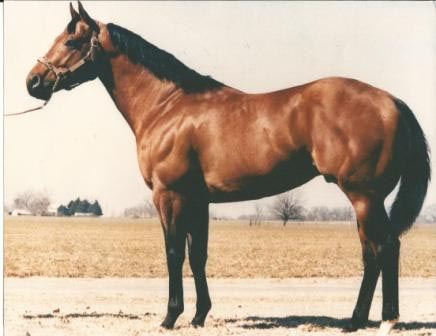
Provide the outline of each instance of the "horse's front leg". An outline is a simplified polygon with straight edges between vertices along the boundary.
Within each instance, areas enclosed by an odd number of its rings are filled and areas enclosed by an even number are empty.
[[[186,227],[186,221],[184,207],[182,197],[178,194],[171,191],[157,191],[153,196],[156,207],[159,213],[164,233],[168,272],[169,278],[169,297],[168,301],[167,314],[161,326],[168,329],[172,329],[177,319],[184,309],[183,295],[182,268],[185,257]]]
[[[211,304],[206,277],[205,269],[207,257],[208,233],[208,204],[203,202],[197,203],[191,209],[190,222],[188,232],[188,240],[189,260],[195,283],[197,297],[196,308],[196,313],[191,323],[195,327],[200,326],[204,326],[205,319],[208,313],[211,308]]]

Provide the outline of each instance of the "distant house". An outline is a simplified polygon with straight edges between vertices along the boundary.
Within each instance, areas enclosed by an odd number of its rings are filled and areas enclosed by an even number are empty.
[[[15,209],[9,214],[12,216],[32,216],[32,213],[30,211],[23,209]]]
[[[95,217],[97,216],[93,213],[92,213],[77,212],[73,215],[76,217]]]
[[[46,212],[45,211],[44,216],[56,216],[57,214],[57,209],[52,207],[51,207],[49,208],[48,208]]]

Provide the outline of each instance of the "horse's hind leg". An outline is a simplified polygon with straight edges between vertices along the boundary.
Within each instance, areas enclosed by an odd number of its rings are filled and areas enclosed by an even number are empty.
[[[382,310],[382,323],[380,327],[378,335],[381,336],[388,335],[391,329],[393,328],[399,317],[399,292],[398,288],[399,266],[399,259],[400,243],[398,237],[392,233],[390,233],[382,245],[380,260],[381,260],[382,274],[383,307]]]
[[[367,242],[363,241],[362,243],[362,252],[364,267],[364,272],[361,285],[357,302],[353,312],[350,325],[346,327],[345,331],[354,331],[365,326],[368,320],[369,313],[375,289],[380,272],[380,268],[375,257],[375,256]]]
[[[380,266],[377,257],[377,242],[374,238],[375,233],[370,229],[378,225],[381,227],[386,226],[387,220],[387,216],[382,203],[377,205],[366,197],[356,195],[347,193],[355,210],[359,237],[361,243],[364,268],[364,273],[357,302],[353,312],[350,325],[345,328],[345,331],[354,331],[365,326],[368,320],[369,313],[375,289],[380,272]]]
[[[383,274],[383,321],[394,320],[398,317],[398,255],[399,247],[398,238],[393,236],[393,231],[383,204],[383,199],[377,199],[351,193],[347,193],[355,209],[358,226],[359,237],[362,245],[362,249],[364,265],[364,274],[358,299],[353,314],[350,326],[345,330],[353,331],[364,326],[367,321],[372,300],[377,281],[381,269]],[[382,326],[390,325],[388,332],[393,327],[394,323],[383,323]]]
[[[193,273],[195,284],[197,297],[196,308],[196,313],[191,323],[195,327],[204,325],[205,319],[211,307],[211,302],[209,294],[205,270],[207,258],[208,232],[208,204],[200,204],[193,208],[188,235],[188,240],[189,258],[191,269]]]

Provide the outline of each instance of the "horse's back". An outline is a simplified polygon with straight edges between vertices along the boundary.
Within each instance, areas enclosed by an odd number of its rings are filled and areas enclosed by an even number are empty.
[[[261,186],[261,193],[266,195],[284,191],[270,183],[280,177],[280,182],[285,189],[294,187],[306,182],[319,173],[345,185],[379,178],[385,174],[389,165],[398,117],[398,112],[389,94],[383,91],[356,80],[344,78],[326,78],[300,86],[270,93],[251,95],[239,94],[227,111],[211,113],[210,125],[198,134],[198,138],[204,137],[207,144],[199,154],[206,180],[212,191],[231,192],[244,188],[250,191],[256,184]],[[283,167],[288,170],[288,175],[281,171]]]

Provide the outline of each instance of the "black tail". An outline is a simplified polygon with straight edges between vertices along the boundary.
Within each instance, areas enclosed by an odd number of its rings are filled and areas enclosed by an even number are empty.
[[[401,158],[402,164],[400,187],[390,211],[390,220],[394,227],[398,236],[410,229],[421,210],[426,194],[431,172],[429,154],[429,150],[425,136],[420,126],[413,113],[405,103],[398,99],[394,99],[394,103],[400,112],[399,127],[399,131],[396,138],[395,152]]]

